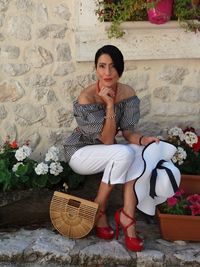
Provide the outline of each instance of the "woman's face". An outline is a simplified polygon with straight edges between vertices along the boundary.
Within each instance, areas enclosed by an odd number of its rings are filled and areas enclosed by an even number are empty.
[[[107,54],[102,54],[99,58],[97,62],[96,71],[97,76],[100,82],[101,86],[111,87],[115,85],[118,81],[119,80],[119,76],[117,71],[114,66],[114,64],[111,57]]]

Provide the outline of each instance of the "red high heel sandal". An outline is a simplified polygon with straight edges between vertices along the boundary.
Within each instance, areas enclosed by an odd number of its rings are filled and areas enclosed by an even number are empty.
[[[124,233],[125,237],[125,242],[126,248],[132,251],[133,251],[137,252],[142,250],[144,248],[143,245],[143,241],[141,238],[137,237],[129,237],[127,234],[127,229],[131,226],[136,224],[136,223],[135,219],[131,217],[127,214],[126,214],[122,208],[120,209],[119,209],[115,212],[115,216],[116,230],[116,239],[118,239],[119,233],[119,227],[120,225]],[[131,222],[126,226],[123,225],[120,220],[120,215],[121,211],[127,218],[131,219]]]
[[[111,226],[110,225],[105,227],[101,227],[95,226],[96,237],[97,235],[99,238],[106,239],[113,239],[114,237],[114,232]],[[105,216],[105,212],[101,210],[100,210],[99,214],[99,218],[101,218],[104,214]]]

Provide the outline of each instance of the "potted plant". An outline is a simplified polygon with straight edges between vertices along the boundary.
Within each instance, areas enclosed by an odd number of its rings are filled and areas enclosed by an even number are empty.
[[[159,205],[157,211],[161,234],[164,239],[173,241],[176,240],[200,241],[200,233],[199,229],[200,221],[200,194],[193,194],[189,195],[185,194],[184,190],[180,189],[182,190],[177,191],[175,195],[167,200],[167,201]]]
[[[95,12],[99,20],[99,21],[103,22],[106,21],[111,23],[109,28],[108,29],[108,36],[109,38],[114,37],[118,38],[123,36],[124,32],[122,28],[120,27],[122,22],[129,21],[138,21],[147,20],[147,13],[146,11],[147,5],[150,5],[150,3],[147,3],[146,0],[99,0],[95,2],[97,7],[95,11]]]
[[[199,23],[200,17],[200,1],[198,0],[174,0],[174,12],[175,20],[176,18],[179,22],[181,27],[186,28],[184,29],[189,30],[195,32],[200,31],[200,21]]]
[[[165,139],[177,147],[177,151],[172,159],[174,163],[179,169],[181,173],[181,182],[180,186],[185,190],[187,194],[192,193],[200,193],[200,138],[192,127],[188,127],[183,130],[182,128],[176,126],[168,130],[167,135]]]
[[[149,5],[148,7],[147,5],[147,9],[148,17],[150,22],[156,24],[162,24],[167,22],[171,19],[173,6],[173,1],[175,0],[159,0],[157,1],[147,0],[147,2]],[[150,6],[151,3],[153,5],[151,6]]]

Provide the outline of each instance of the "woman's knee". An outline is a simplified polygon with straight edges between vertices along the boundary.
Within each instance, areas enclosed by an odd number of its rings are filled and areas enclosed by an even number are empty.
[[[135,154],[134,150],[129,147],[126,145],[118,145],[118,147],[116,153],[116,159],[121,160],[131,161],[132,162],[135,158]]]

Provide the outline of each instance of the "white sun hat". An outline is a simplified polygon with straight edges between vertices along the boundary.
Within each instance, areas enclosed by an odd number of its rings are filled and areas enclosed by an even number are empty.
[[[171,160],[176,151],[176,147],[168,142],[160,140],[159,144],[155,142],[151,143],[144,148],[141,155],[137,156],[134,162],[135,170],[138,176],[134,186],[135,193],[138,203],[137,208],[143,212],[149,215],[155,215],[156,205],[163,203],[168,198],[173,196],[178,189],[180,184],[181,176],[179,169],[175,166]]]

